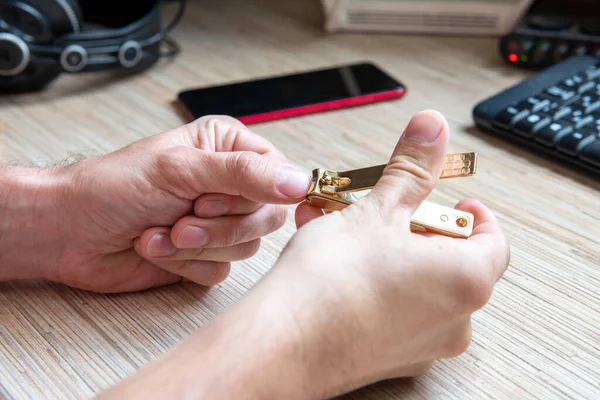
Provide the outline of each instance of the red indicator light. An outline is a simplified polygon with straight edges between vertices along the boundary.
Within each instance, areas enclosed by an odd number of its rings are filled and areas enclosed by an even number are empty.
[[[510,54],[508,58],[510,62],[514,62],[513,63],[517,62],[519,58],[517,54],[511,53],[513,54]]]

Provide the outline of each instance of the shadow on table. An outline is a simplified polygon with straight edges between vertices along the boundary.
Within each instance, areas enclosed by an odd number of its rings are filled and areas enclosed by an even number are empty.
[[[125,83],[129,80],[140,79],[147,77],[150,72],[157,73],[170,64],[171,60],[161,60],[146,71],[137,72],[125,70],[116,70],[77,75],[69,75],[66,73],[60,75],[46,86],[40,90],[21,93],[4,92],[0,91],[0,108],[6,104],[40,104],[49,103],[59,99],[65,99],[116,87]]]
[[[357,390],[353,392],[334,398],[340,400],[349,400],[382,399],[383,394],[390,398],[403,398],[410,395],[412,399],[418,393],[416,392],[420,386],[418,382],[420,378],[402,378],[383,381],[374,384]],[[422,396],[417,396],[418,398]]]
[[[76,315],[86,320],[100,308],[108,307],[117,311],[131,310],[142,313],[150,312],[154,318],[171,318],[174,314],[185,315],[189,313],[196,313],[204,311],[206,317],[213,317],[222,311],[226,306],[221,306],[211,301],[210,290],[219,290],[212,287],[206,287],[186,282],[181,282],[133,292],[115,293],[101,293],[72,288],[62,284],[41,280],[24,280],[26,281],[0,282],[0,294],[14,305],[39,304],[44,304],[55,310],[65,310],[60,313],[60,318]],[[191,332],[203,323],[203,321],[187,321],[187,327]]]

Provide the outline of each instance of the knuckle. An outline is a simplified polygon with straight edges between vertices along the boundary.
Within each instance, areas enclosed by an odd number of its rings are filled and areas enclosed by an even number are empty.
[[[160,178],[160,186],[166,188],[171,191],[177,191],[176,195],[183,197],[187,191],[185,188],[193,182],[192,170],[188,154],[188,148],[184,146],[178,146],[158,153],[155,158],[156,162],[158,175]]]
[[[186,125],[185,126],[187,136],[189,136],[196,147],[205,150],[215,150],[214,147],[216,132],[220,129],[221,121],[220,123],[221,117],[216,115],[206,115],[201,117]]]
[[[428,362],[418,366],[414,371],[413,376],[416,377],[424,376],[428,374],[431,370],[433,365],[433,362]]]
[[[226,232],[223,238],[223,242],[220,244],[224,247],[231,246],[243,242],[243,238],[245,233],[243,227],[238,224],[233,224]]]
[[[387,168],[390,173],[403,177],[409,176],[417,178],[418,182],[425,186],[430,186],[436,181],[431,171],[425,166],[421,160],[421,158],[416,156],[403,154],[404,155],[392,157]]]
[[[205,134],[209,137],[214,138],[223,131],[229,131],[229,124],[224,118],[220,116],[211,115],[206,117],[200,124],[201,127],[198,131]]]
[[[229,276],[230,272],[230,268],[231,264],[229,263],[219,263],[215,268],[215,272],[211,280],[211,281],[207,284],[212,285],[218,284],[224,281]]]
[[[283,226],[287,220],[287,216],[288,212],[286,206],[274,206],[267,219],[267,229],[269,233],[277,230]]]
[[[237,119],[227,115],[207,115],[197,120],[195,130],[198,143],[200,143],[202,148],[210,148],[216,151],[223,151],[223,148],[230,149],[235,147],[235,143],[240,132],[248,130],[242,122]]]
[[[197,125],[200,127],[199,131],[204,131],[208,133],[213,133],[218,131],[222,127],[228,123],[224,116],[216,115],[206,115],[197,120]]]
[[[254,256],[259,250],[261,245],[261,239],[257,239],[247,243],[242,247],[241,254],[240,253],[241,258],[249,258]]]
[[[456,357],[464,353],[470,346],[472,339],[472,333],[471,328],[469,324],[460,329],[453,335],[451,337],[446,349],[444,356],[447,357]]]
[[[182,276],[187,268],[188,268],[188,264],[192,261],[173,260],[171,264],[169,266],[169,271],[175,274]]]
[[[455,282],[457,286],[457,291],[460,301],[460,306],[469,311],[474,311],[479,309],[486,305],[490,298],[492,293],[493,287],[489,274],[483,273],[484,269],[474,269],[461,266],[455,276]]]
[[[178,170],[178,166],[181,162],[181,151],[179,147],[173,148],[168,151],[161,151],[156,154],[156,164],[160,172],[170,177],[174,175]]]
[[[186,139],[191,139],[191,144],[195,147],[205,150],[216,151],[222,151],[223,147],[227,147],[227,144],[234,142],[238,132],[246,127],[240,121],[230,116],[224,115],[216,115],[210,114],[201,117],[183,126]]]
[[[265,168],[264,162],[259,154],[248,151],[235,153],[230,157],[228,159],[228,163],[227,167],[230,174],[237,182],[244,182],[253,181],[255,176],[261,176]]]
[[[202,117],[197,120],[198,125],[209,130],[218,127],[229,127],[233,125],[237,125],[241,123],[236,119],[230,116],[224,115],[213,114],[209,114]]]
[[[198,260],[202,260],[204,256],[205,256],[208,249],[206,248],[200,248],[198,249],[193,249],[193,259]]]
[[[203,215],[203,209],[210,200],[206,197],[210,195],[202,195],[201,197],[197,199],[194,203],[194,215],[199,216]]]

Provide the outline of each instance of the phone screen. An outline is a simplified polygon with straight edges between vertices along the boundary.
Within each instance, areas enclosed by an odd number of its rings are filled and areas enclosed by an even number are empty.
[[[400,97],[404,92],[404,86],[374,65],[369,63],[351,65],[287,75],[217,86],[201,88],[184,91],[179,94],[179,100],[193,119],[206,115],[215,114],[232,116],[246,122],[258,122],[351,106]]]

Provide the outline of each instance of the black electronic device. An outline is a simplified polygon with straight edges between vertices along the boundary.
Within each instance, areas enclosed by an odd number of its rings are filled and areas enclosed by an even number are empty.
[[[473,110],[473,117],[476,125],[486,132],[494,133],[519,145],[545,155],[555,162],[571,166],[590,173],[600,181],[600,58],[589,56],[575,56],[548,68],[521,82],[479,103]]]
[[[57,0],[0,0],[0,92],[8,93],[41,90],[62,73],[94,72],[115,69],[142,71],[153,65],[163,54],[160,47],[162,41],[170,44],[173,49],[177,49],[176,45],[167,38],[167,34],[179,21],[185,9],[185,0],[179,0],[180,8],[172,22],[163,29],[161,25],[161,1],[140,1],[130,4],[120,4],[115,1]],[[96,28],[86,29],[93,24]]]
[[[527,10],[511,32],[500,39],[500,52],[503,59],[512,64],[521,67],[534,70],[540,70],[573,56],[582,55],[600,56],[600,0],[537,0]]]
[[[189,119],[195,119],[208,114],[225,114],[236,118],[246,124],[252,124],[368,104],[400,98],[405,94],[406,87],[374,64],[366,62],[293,73],[207,87],[188,89],[178,94],[179,104]]]

